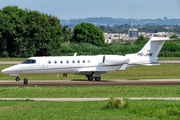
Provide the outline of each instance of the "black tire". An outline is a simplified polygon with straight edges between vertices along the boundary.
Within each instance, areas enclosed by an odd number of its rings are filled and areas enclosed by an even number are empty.
[[[18,77],[15,78],[16,81],[20,81],[20,78]]]
[[[88,80],[91,81],[93,81],[93,76],[88,76]]]
[[[95,77],[95,81],[100,81],[101,79],[101,77]]]

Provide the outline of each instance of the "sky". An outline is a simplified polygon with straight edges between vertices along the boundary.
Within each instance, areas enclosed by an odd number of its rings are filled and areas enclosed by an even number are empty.
[[[0,9],[4,9],[2,8],[10,5],[11,6],[17,6],[20,8],[24,9],[26,8],[32,10],[36,10],[42,13],[45,13],[50,14],[59,18],[60,19],[67,19],[65,20],[72,19],[84,18],[95,17],[105,17],[120,18],[124,18],[145,19],[154,19],[167,17],[168,19],[175,18],[180,18],[180,0],[0,0]]]

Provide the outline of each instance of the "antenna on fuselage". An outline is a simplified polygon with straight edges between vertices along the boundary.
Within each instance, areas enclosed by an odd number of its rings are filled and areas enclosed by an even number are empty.
[[[74,53],[74,56],[78,55],[76,54],[78,53]]]

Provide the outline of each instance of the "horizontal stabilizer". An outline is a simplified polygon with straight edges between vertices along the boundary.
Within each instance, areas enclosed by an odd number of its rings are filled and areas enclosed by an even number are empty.
[[[159,65],[159,63],[157,62],[153,63],[143,63],[138,65],[142,65],[151,66],[154,65]]]
[[[177,40],[175,39],[171,39],[167,37],[153,37],[152,36],[151,41],[166,41]]]

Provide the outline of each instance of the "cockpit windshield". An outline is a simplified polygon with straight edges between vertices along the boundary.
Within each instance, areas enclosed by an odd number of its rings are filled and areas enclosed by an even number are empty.
[[[24,61],[20,64],[35,64],[36,62],[36,60],[32,59],[28,59]]]

